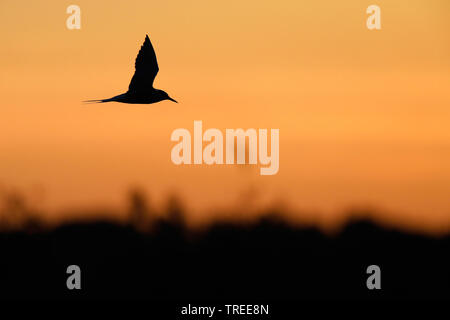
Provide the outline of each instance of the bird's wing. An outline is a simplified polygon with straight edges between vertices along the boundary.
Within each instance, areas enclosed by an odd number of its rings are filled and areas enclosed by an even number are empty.
[[[136,58],[135,63],[135,72],[133,76],[129,85],[128,92],[145,92],[149,90],[153,87],[153,83],[156,76],[159,70],[155,52],[153,47],[147,34],[145,40]]]

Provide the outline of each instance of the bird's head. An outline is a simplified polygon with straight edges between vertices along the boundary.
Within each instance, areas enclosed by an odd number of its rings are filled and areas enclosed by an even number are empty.
[[[165,91],[161,90],[159,90],[159,94],[161,101],[164,100],[168,100],[172,101],[176,103],[178,103],[175,99],[171,98]]]

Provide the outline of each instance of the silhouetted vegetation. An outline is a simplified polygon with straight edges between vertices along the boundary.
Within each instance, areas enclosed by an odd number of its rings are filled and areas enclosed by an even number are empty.
[[[314,299],[330,298],[347,299],[432,298],[450,299],[450,263],[448,257],[450,246],[450,237],[429,237],[385,229],[367,221],[355,221],[335,235],[326,235],[312,227],[293,226],[274,214],[267,214],[253,223],[239,224],[222,222],[201,230],[188,230],[184,220],[183,207],[177,197],[170,198],[164,214],[157,216],[141,190],[133,190],[129,196],[129,224],[122,224],[103,221],[65,224],[51,229],[43,228],[21,197],[10,195],[1,208],[3,230],[0,234],[0,298],[55,298],[59,299],[134,298],[161,300],[238,300],[249,299],[255,300]],[[82,291],[69,291],[66,287],[66,267],[72,264],[80,265],[82,272]],[[382,272],[382,291],[369,291],[366,287],[366,267],[372,264],[380,265]],[[14,215],[15,219],[9,219],[7,214]]]

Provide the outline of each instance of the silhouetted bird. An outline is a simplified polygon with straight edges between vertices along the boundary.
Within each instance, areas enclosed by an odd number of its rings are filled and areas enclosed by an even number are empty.
[[[155,52],[147,34],[145,40],[136,58],[135,65],[135,72],[132,78],[127,92],[108,99],[93,100],[83,101],[86,102],[94,102],[98,103],[111,102],[117,102],[135,104],[150,104],[165,100],[177,101],[171,98],[165,91],[153,88],[153,84],[154,80],[159,70]]]

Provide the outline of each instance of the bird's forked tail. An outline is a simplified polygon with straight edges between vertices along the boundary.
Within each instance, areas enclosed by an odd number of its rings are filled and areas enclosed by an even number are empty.
[[[92,103],[102,103],[107,102],[110,100],[108,99],[99,99],[95,100],[86,100],[81,102],[89,104]]]

